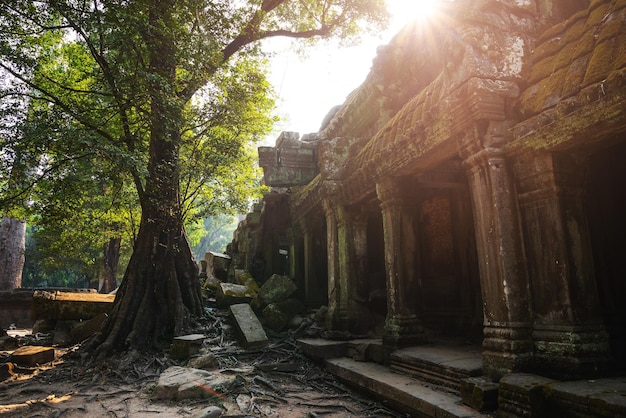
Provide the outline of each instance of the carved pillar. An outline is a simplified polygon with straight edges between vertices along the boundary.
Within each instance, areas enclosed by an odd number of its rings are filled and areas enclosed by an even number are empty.
[[[405,195],[395,180],[388,178],[377,183],[376,188],[382,211],[385,248],[385,259],[387,287],[387,316],[385,324],[384,344],[395,347],[399,347],[427,340],[424,330],[416,311],[415,301],[420,299],[418,296],[419,288],[415,266],[415,261],[417,256],[416,239],[413,223],[413,215],[407,202],[403,199]]]
[[[331,199],[325,199],[322,201],[326,221],[327,233],[327,257],[328,291],[328,324],[329,328],[334,329],[339,325],[340,303],[339,268],[339,248],[336,208]]]
[[[585,168],[569,156],[541,152],[525,154],[516,158],[515,171],[520,187],[520,205],[524,218],[524,230],[532,283],[534,326],[533,333],[536,366],[538,370],[574,378],[592,376],[605,367],[609,356],[610,347],[608,336],[602,321],[599,300],[592,263],[593,259],[583,202]]]
[[[353,217],[351,224],[352,226],[352,235],[354,250],[354,264],[353,283],[350,292],[351,298],[359,302],[366,302],[368,299],[368,292],[369,292],[367,280],[368,270],[368,249],[367,226],[367,217],[365,213],[361,213]]]
[[[529,288],[527,271],[515,191],[509,168],[502,149],[502,139],[506,126],[501,122],[491,122],[481,121],[472,132],[467,133],[460,144],[463,163],[468,177],[473,208],[484,315],[483,366],[486,374],[497,379],[507,372],[526,370],[532,359],[531,322],[529,300]]]
[[[314,292],[313,288],[314,284],[312,278],[313,274],[312,270],[313,262],[313,240],[311,231],[308,225],[303,221],[300,226],[303,236],[304,276],[304,283],[305,305],[310,306],[314,303]]]

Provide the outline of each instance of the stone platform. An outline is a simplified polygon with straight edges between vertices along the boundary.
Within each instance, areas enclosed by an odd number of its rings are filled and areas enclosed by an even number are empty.
[[[481,354],[475,346],[420,346],[391,351],[378,340],[332,341],[320,339],[301,339],[298,343],[304,354],[320,363],[341,380],[397,410],[415,417],[457,418],[464,417],[485,417],[516,418],[521,417],[548,418],[557,417],[598,418],[626,417],[626,377],[563,382],[531,374],[517,373],[504,376],[499,383],[488,382],[493,386],[493,399],[492,413],[480,412],[467,405],[482,405],[467,395],[468,389],[480,387],[482,370]],[[458,390],[459,386],[464,393],[463,398]]]
[[[457,392],[460,390],[460,382],[465,378],[482,376],[482,359],[480,347],[469,346],[440,347],[436,346],[417,346],[397,350],[391,354],[391,369],[437,385],[446,387]]]

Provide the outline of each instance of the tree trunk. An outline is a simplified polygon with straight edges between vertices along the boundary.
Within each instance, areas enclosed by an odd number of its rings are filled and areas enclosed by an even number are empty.
[[[4,290],[9,291],[21,287],[23,269],[25,258],[25,246],[26,222],[12,218],[3,217],[0,226],[0,290]]]
[[[101,338],[102,343],[97,348],[96,361],[103,359],[114,351],[130,348],[145,350],[161,349],[170,344],[173,337],[182,333],[190,323],[191,315],[201,315],[203,311],[197,265],[192,257],[191,249],[184,231],[178,195],[178,150],[177,131],[170,133],[170,138],[158,138],[155,131],[152,138],[146,189],[142,199],[142,216],[135,247],[116,297],[110,320],[105,324]]]
[[[175,26],[176,20],[172,15],[173,5],[166,1],[154,3],[148,12],[151,29],[143,34],[149,57],[148,71],[153,75],[147,92],[150,97],[150,139],[148,169],[145,185],[137,184],[142,210],[142,216],[135,246],[121,285],[117,293],[111,317],[106,323],[101,337],[102,343],[96,350],[96,361],[103,359],[115,350],[130,348],[143,349],[160,349],[171,343],[173,337],[180,334],[188,327],[192,315],[200,316],[203,312],[198,271],[184,230],[179,193],[179,156],[184,103],[173,94],[176,90],[176,31],[168,29],[168,25]]]
[[[99,288],[99,293],[107,294],[114,290],[117,286],[117,274],[120,254],[121,238],[117,237],[118,238],[110,238],[108,242],[104,246],[104,265],[102,279]]]

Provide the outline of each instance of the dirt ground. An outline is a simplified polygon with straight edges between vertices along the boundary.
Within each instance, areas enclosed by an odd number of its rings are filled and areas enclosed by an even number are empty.
[[[197,418],[221,415],[207,415],[207,407],[214,406],[221,408],[222,417],[242,418],[247,417],[400,417],[400,415],[364,395],[351,390],[301,354],[296,344],[293,331],[269,336],[271,342],[267,348],[255,351],[247,351],[239,347],[224,314],[216,311],[209,315],[200,331],[207,336],[203,352],[215,357],[214,370],[237,375],[236,383],[226,388],[206,388],[207,398],[176,401],[153,400],[151,395],[161,372],[171,365],[185,366],[186,361],[177,361],[168,357],[166,352],[154,354],[126,353],[97,366],[90,366],[86,355],[78,346],[62,348],[55,347],[55,361],[35,368],[16,367],[13,375],[0,382],[0,417],[125,417],[136,418],[159,417],[190,417]],[[44,345],[47,336],[17,336],[23,344]],[[11,351],[0,351],[0,365],[10,360]]]

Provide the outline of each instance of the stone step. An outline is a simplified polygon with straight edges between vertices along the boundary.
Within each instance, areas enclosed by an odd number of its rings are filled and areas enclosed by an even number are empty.
[[[485,417],[489,416],[480,413],[463,404],[459,396],[430,385],[422,383],[408,376],[391,371],[388,367],[378,364],[366,362],[361,362],[348,358],[328,358],[324,363],[329,371],[343,381],[356,388],[364,391],[378,400],[386,402],[390,407],[416,417],[458,418]]]
[[[394,351],[390,356],[391,368],[396,371],[436,385],[443,386],[459,393],[461,380],[482,375],[482,357],[480,347],[472,346],[456,346],[452,347],[432,346],[415,346]]]

